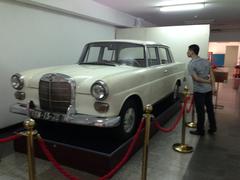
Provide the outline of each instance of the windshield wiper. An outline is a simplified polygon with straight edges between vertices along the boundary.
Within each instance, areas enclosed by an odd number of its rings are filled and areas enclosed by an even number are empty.
[[[79,64],[93,65],[102,65],[115,66],[115,64],[110,62],[102,61],[100,62],[80,62]]]

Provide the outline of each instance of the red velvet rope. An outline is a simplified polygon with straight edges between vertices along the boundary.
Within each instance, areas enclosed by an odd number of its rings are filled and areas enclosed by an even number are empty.
[[[161,127],[158,121],[155,121],[155,127],[156,127],[161,131],[166,132],[170,132],[174,130],[177,126],[181,119],[183,114],[183,108],[181,105],[181,109],[176,119],[176,120],[171,127],[167,128],[165,128]]]
[[[187,113],[191,112],[193,106],[194,100],[193,96],[192,95],[191,103],[189,107],[188,109],[187,107]]]
[[[21,137],[21,135],[17,134],[18,135],[14,135],[9,137],[4,138],[0,138],[0,143],[3,143],[15,140]]]
[[[71,175],[64,169],[62,167],[55,159],[48,149],[46,144],[42,138],[40,138],[42,137],[38,138],[38,143],[40,147],[46,156],[47,158],[52,164],[62,175],[70,180],[80,180],[80,179],[76,177]]]
[[[133,139],[130,145],[129,146],[127,153],[126,153],[121,161],[107,174],[99,178],[98,180],[107,180],[113,176],[126,162],[131,154],[134,147],[136,143],[136,142],[138,139],[142,129],[144,127],[145,123],[144,119],[145,121],[144,117],[141,121],[141,122],[137,131],[133,138]]]
[[[181,107],[180,105],[181,109],[176,119],[176,120],[171,127],[167,128],[165,128],[161,127],[158,121],[155,121],[155,127],[159,129],[160,131],[168,133],[166,132],[170,132],[174,130],[177,126],[181,119],[186,108],[186,105],[190,98],[188,97],[186,97],[184,101],[184,106],[181,105]]]

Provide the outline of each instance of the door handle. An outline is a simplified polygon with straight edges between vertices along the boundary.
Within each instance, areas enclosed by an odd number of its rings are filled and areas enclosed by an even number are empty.
[[[164,73],[167,73],[169,71],[166,69],[165,68]]]

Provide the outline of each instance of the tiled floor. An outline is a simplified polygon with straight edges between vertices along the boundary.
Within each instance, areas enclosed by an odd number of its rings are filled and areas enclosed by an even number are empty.
[[[166,134],[167,133],[158,132],[150,141],[148,165],[148,179],[151,180],[235,180],[240,179],[240,142],[240,122],[240,92],[232,89],[231,81],[227,84],[221,84],[219,100],[219,104],[226,106],[221,110],[216,110],[216,114],[218,123],[218,133],[214,136],[206,135],[200,138],[196,136],[190,135],[187,131],[186,138],[186,143],[194,147],[194,152],[189,154],[184,154],[178,153],[172,150],[172,144],[180,142],[181,132],[181,125],[173,132]],[[11,143],[6,144],[0,144],[0,157],[2,157],[0,164],[0,180],[28,180],[27,171],[26,157],[24,154],[14,153]],[[116,173],[112,180],[134,180],[141,179],[141,172],[142,150],[140,150]],[[37,180],[48,180],[53,179],[62,180],[66,179],[60,174],[46,161],[37,158]],[[97,180],[99,177],[83,172],[65,167],[69,171],[74,175],[78,177],[82,180]],[[186,118],[190,119],[190,115]]]
[[[216,110],[216,114],[218,123],[218,133],[214,136],[207,136],[200,139],[195,152],[191,160],[188,168],[183,179],[186,180],[236,180],[240,179],[240,143],[239,145],[240,139],[240,90],[235,90],[231,87],[231,83],[227,84],[221,84],[220,94],[219,99],[219,104],[224,105],[224,109],[220,110]]]

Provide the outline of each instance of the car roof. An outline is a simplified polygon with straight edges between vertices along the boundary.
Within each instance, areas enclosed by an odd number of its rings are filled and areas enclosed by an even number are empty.
[[[107,42],[119,42],[130,43],[144,45],[159,45],[169,47],[163,44],[158,43],[151,41],[144,41],[138,40],[122,39],[115,39],[113,40],[103,40],[92,42],[90,43],[94,43]]]

